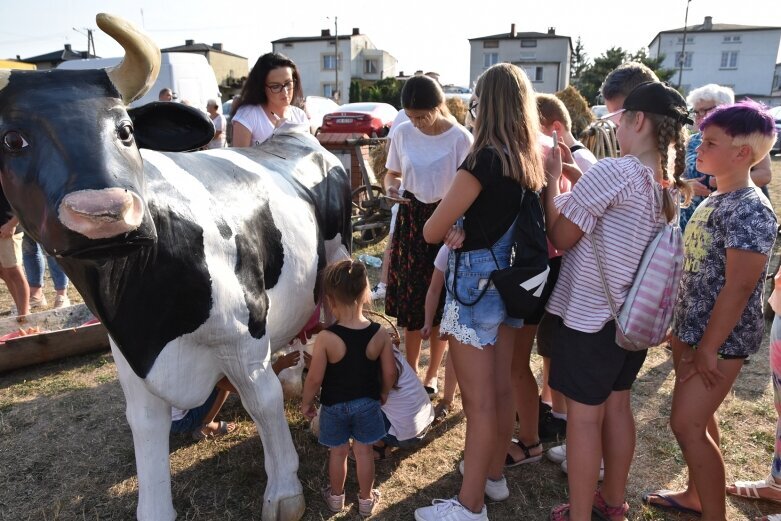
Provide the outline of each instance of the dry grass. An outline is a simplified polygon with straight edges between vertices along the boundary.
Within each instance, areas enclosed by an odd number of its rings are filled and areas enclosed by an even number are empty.
[[[124,418],[124,400],[110,355],[99,353],[0,375],[0,481],[0,520],[116,520],[133,518],[138,497],[131,433]],[[174,504],[181,520],[259,520],[265,476],[260,442],[253,424],[235,397],[224,408],[222,418],[239,422],[237,433],[218,440],[193,443],[183,437],[172,437],[171,446]],[[675,488],[684,485],[686,472],[681,453],[667,425],[673,376],[670,357],[664,349],[653,349],[635,386],[633,403],[638,425],[638,444],[628,489],[631,520],[675,520],[688,518],[643,508],[639,498],[644,491],[655,488]],[[461,414],[452,416],[432,434],[429,444],[414,453],[403,453],[377,466],[377,481],[383,497],[376,519],[411,519],[413,510],[434,498],[454,495],[461,481],[456,466],[462,451],[465,423]],[[757,479],[767,475],[773,450],[775,419],[767,358],[767,344],[744,369],[720,412],[728,479]],[[506,503],[488,505],[491,519],[544,520],[552,506],[566,498],[566,478],[555,465],[546,461],[509,470],[508,475],[512,496]],[[286,407],[293,437],[301,459],[299,474],[307,500],[306,521],[331,518],[318,494],[325,477],[326,452],[310,434],[294,402]],[[768,503],[732,499],[728,499],[728,520],[745,520],[778,510]],[[349,510],[333,519],[358,519],[355,497],[357,488],[352,467],[347,487]],[[775,206],[781,209],[781,161],[773,161]],[[4,288],[0,294],[0,309],[7,309],[9,300]],[[383,245],[375,245],[367,253],[381,255]],[[539,373],[539,359],[532,360]]]

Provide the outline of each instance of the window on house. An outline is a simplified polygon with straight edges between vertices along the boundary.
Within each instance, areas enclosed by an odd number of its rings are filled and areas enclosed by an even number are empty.
[[[485,53],[484,56],[484,68],[488,68],[498,63],[498,53],[493,52],[495,53]]]
[[[291,43],[285,43],[284,46],[286,48],[293,48],[294,45]]]
[[[335,86],[336,85],[327,83],[322,85],[322,93],[323,97],[330,98],[332,98],[335,90]]]
[[[543,66],[527,66],[523,67],[524,71],[532,82],[543,82]]]
[[[378,66],[377,61],[376,59],[367,59],[366,61],[365,59],[364,73],[367,74],[377,74],[378,70]]]
[[[731,69],[733,68],[737,68],[738,55],[738,51],[723,51],[721,54],[721,61],[720,68],[724,69],[727,68]]]
[[[334,70],[337,66],[337,61],[335,55],[331,54],[327,54],[322,56],[322,70]]]
[[[781,75],[775,75],[773,85],[774,85],[773,90],[781,89]]]
[[[499,44],[498,40],[485,40],[483,43],[483,47],[486,48],[498,48]]]
[[[691,68],[692,64],[693,52],[686,52],[682,54],[681,52],[676,52],[675,59],[675,66],[680,68],[681,64],[684,68]]]
[[[724,36],[723,38],[723,42],[726,43],[738,43],[742,40],[740,35],[735,35],[733,36]]]
[[[530,48],[537,47],[537,40],[535,39],[521,39],[520,44],[522,48]]]
[[[694,37],[690,36],[687,36],[686,39],[686,43],[689,44],[693,44],[694,42]],[[683,42],[683,36],[679,36],[677,39],[677,43],[680,44],[684,43]]]

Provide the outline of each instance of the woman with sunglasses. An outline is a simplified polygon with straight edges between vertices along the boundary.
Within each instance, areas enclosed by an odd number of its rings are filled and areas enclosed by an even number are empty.
[[[303,102],[303,94],[300,75],[294,62],[284,55],[276,53],[267,53],[260,57],[250,72],[239,98],[233,105],[232,123],[233,127],[232,147],[246,147],[260,144],[270,137],[276,127],[284,121],[292,123],[309,124],[308,118],[300,106]]]

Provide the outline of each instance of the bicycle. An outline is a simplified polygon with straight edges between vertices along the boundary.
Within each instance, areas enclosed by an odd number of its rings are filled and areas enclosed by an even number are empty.
[[[383,188],[377,182],[372,167],[366,160],[360,147],[367,146],[384,146],[388,138],[348,139],[347,144],[355,146],[355,152],[361,172],[363,184],[352,191],[352,237],[354,245],[363,247],[380,242],[389,234],[392,215],[391,209],[396,200],[386,196]]]

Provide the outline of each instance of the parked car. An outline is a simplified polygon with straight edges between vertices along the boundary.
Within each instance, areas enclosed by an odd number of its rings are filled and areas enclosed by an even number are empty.
[[[316,135],[320,132],[323,125],[323,119],[326,114],[331,113],[339,109],[339,105],[331,99],[326,97],[309,95],[305,98],[304,105],[304,109],[310,120],[310,130],[313,135]]]
[[[394,107],[387,103],[371,102],[361,102],[342,105],[332,112],[324,115],[321,133],[362,133],[372,137],[382,137],[386,136],[398,112]]]
[[[591,111],[597,119],[599,119],[607,114],[608,114],[608,110],[606,106],[607,105],[595,105],[591,107],[590,108]]]
[[[774,117],[777,135],[775,143],[771,149],[770,154],[775,155],[781,153],[781,106],[770,109],[770,114]]]
[[[446,98],[457,97],[461,99],[468,106],[469,103],[472,96],[472,90],[467,87],[458,86],[454,85],[444,85],[442,87],[445,97]]]

